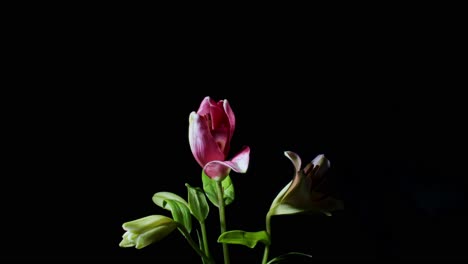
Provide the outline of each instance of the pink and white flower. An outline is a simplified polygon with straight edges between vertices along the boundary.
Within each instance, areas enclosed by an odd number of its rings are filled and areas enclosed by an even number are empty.
[[[200,106],[197,112],[191,112],[189,119],[189,141],[192,153],[196,160],[203,169],[204,173],[211,178],[218,181],[222,181],[230,173],[231,169],[239,173],[246,173],[249,162],[250,148],[247,146],[243,147],[231,160],[227,159],[230,149],[230,144],[235,128],[235,116],[227,100],[221,100],[217,102],[209,97],[205,97]]]

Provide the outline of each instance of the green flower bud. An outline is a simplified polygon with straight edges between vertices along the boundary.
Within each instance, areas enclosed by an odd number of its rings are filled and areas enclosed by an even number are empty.
[[[177,223],[170,218],[165,216],[159,215],[153,215],[145,217],[136,220],[124,223],[122,226],[125,231],[123,238],[119,245],[121,247],[131,247],[135,246],[138,250],[139,249],[143,248],[155,242],[159,241],[176,229]]]

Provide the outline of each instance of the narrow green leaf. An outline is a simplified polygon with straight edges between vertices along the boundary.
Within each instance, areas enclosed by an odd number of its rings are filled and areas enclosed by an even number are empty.
[[[174,220],[175,221],[180,223],[186,228],[189,233],[191,232],[192,225],[192,221],[190,211],[188,207],[179,201],[168,199],[164,201],[170,206],[172,215]]]
[[[233,231],[228,231],[221,234],[218,239],[218,243],[238,244],[246,246],[250,248],[254,248],[259,241],[266,245],[270,245],[270,238],[268,234],[265,230],[256,232],[248,232],[240,230],[231,230]]]
[[[266,263],[268,264],[272,264],[279,263],[292,260],[295,259],[298,261],[300,259],[312,258],[312,256],[310,255],[298,252],[291,252],[279,256],[272,259],[268,262]]]
[[[169,192],[158,192],[153,195],[152,199],[154,203],[163,208],[167,210],[171,211],[174,221],[178,222],[185,226],[188,232],[191,232],[192,222],[189,206],[187,202],[181,197],[173,193]]]
[[[155,204],[167,210],[171,211],[171,209],[167,203],[164,203],[164,201],[170,199],[170,200],[174,200],[182,203],[188,207],[188,204],[185,199],[184,199],[176,194],[169,192],[158,192],[153,195],[152,199]]]
[[[208,198],[215,206],[219,207],[217,198],[216,187],[216,181],[213,180],[203,172],[202,173],[203,191],[204,189],[205,193]],[[228,205],[233,202],[235,197],[234,186],[229,175],[222,182],[223,192],[223,196],[225,203],[225,205]]]
[[[188,184],[187,183],[185,184],[188,190],[188,204],[192,214],[197,220],[201,222],[205,220],[207,218],[209,211],[209,206],[204,193],[202,189],[198,187],[192,187]]]

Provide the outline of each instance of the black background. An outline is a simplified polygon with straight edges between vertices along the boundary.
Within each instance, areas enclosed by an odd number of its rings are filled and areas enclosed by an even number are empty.
[[[323,152],[333,164],[328,174],[334,194],[345,201],[345,210],[330,218],[304,216],[274,217],[271,257],[294,250],[312,254],[316,260],[411,259],[467,259],[462,242],[466,235],[466,198],[464,180],[465,97],[451,91],[459,86],[460,71],[456,65],[459,55],[457,34],[443,29],[434,33],[435,27],[396,28],[386,25],[371,27],[338,25],[337,31],[314,28],[307,32],[279,27],[253,29],[241,33],[235,26],[225,31],[182,24],[178,27],[159,26],[148,34],[148,28],[105,21],[88,26],[78,23],[56,28],[57,19],[45,25],[26,24],[23,33],[26,39],[17,43],[18,55],[11,68],[20,69],[10,86],[16,90],[3,98],[9,106],[6,111],[8,155],[2,198],[5,210],[2,258],[26,260],[103,260],[200,261],[177,231],[159,243],[140,250],[118,247],[123,232],[121,223],[151,214],[169,214],[152,203],[151,198],[156,191],[170,191],[186,196],[185,183],[200,187],[200,168],[193,158],[188,143],[188,117],[191,111],[196,111],[203,98],[209,96],[216,100],[228,99],[236,115],[237,125],[231,148],[231,156],[245,144],[251,147],[250,167],[246,174],[232,173],[237,195],[234,203],[227,208],[228,228],[255,231],[264,228],[264,217],[273,198],[292,177],[293,167],[283,154],[285,150],[295,151],[306,161]],[[251,250],[241,246],[231,246],[232,261],[260,261],[263,251],[261,246]],[[208,221],[211,251],[221,260],[221,248],[214,242],[218,234],[217,211],[213,206]]]

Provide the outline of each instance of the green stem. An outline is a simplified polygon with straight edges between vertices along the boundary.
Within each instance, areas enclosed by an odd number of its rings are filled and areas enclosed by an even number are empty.
[[[271,217],[270,212],[268,212],[266,218],[266,230],[271,240]],[[262,261],[262,264],[266,264],[268,260],[269,252],[269,245],[265,245],[264,253]]]
[[[262,261],[262,264],[266,264],[268,260],[269,250],[269,246],[267,245],[265,245],[264,253]]]
[[[180,224],[178,224],[178,229],[186,239],[190,245],[196,252],[199,256],[200,255],[205,262],[206,263],[213,263],[213,261],[202,251],[200,249],[196,243],[193,240],[188,232],[185,227]]]
[[[226,232],[226,228],[225,209],[225,204],[223,196],[223,190],[221,181],[217,181],[216,184],[218,198],[219,210],[220,222],[221,234],[225,232]],[[223,249],[224,264],[229,264],[230,262],[228,247],[227,243],[222,243]]]
[[[266,217],[266,230],[269,235],[271,235],[271,216],[272,216],[269,212]]]
[[[209,250],[208,243],[207,235],[206,226],[204,221],[200,221],[201,230],[202,232],[203,248],[206,255],[210,258],[211,258]]]

